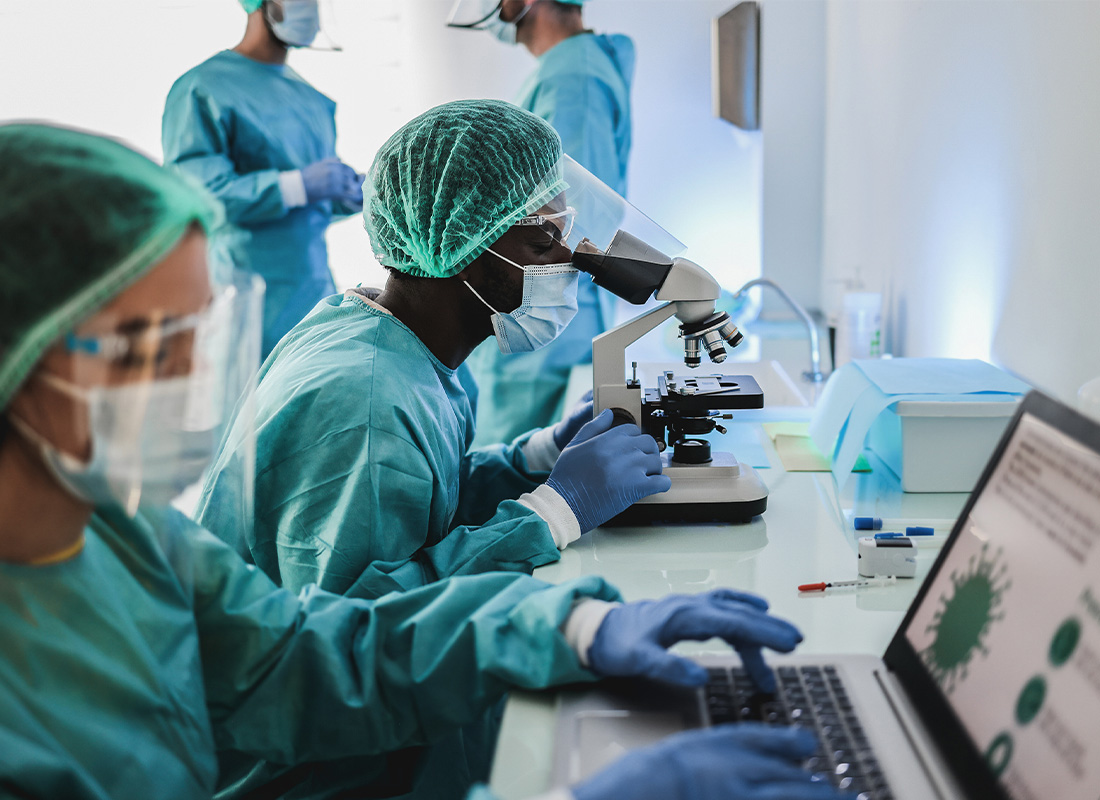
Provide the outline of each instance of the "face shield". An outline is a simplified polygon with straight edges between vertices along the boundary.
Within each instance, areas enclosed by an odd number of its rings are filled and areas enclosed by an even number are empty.
[[[515,44],[517,24],[529,11],[531,5],[525,5],[513,20],[505,21],[500,18],[500,12],[503,6],[503,0],[456,0],[448,17],[447,26],[460,29],[488,31],[501,41],[508,44]]]
[[[343,49],[333,38],[333,32],[336,28],[332,0],[265,0],[263,7],[264,17],[274,36],[289,47],[306,48],[316,50],[339,51]]]
[[[73,494],[93,504],[116,503],[132,515],[140,504],[165,505],[202,477],[223,438],[234,408],[248,406],[259,361],[263,282],[252,274],[236,273],[228,282],[214,285],[210,303],[198,313],[173,318],[154,312],[145,317],[120,320],[113,331],[90,334],[77,329],[63,337],[61,347],[72,355],[69,377],[40,370],[31,377],[68,398],[74,409],[67,441],[78,443],[75,453],[55,443],[54,437],[13,416],[12,424],[39,447],[48,470]],[[251,477],[254,444],[239,456]],[[240,502],[251,504],[251,482]]]
[[[682,243],[571,158],[565,154],[560,160],[558,169],[541,186],[542,203],[535,212],[521,218],[515,224],[537,226],[573,251],[572,266],[590,274],[595,283],[634,305],[644,304],[661,285],[672,266],[672,261],[686,249]]]

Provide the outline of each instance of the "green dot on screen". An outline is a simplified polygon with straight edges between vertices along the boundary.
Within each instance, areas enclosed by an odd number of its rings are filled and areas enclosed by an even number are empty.
[[[1035,676],[1026,684],[1017,701],[1016,708],[1016,718],[1020,725],[1026,725],[1033,720],[1041,708],[1045,698],[1046,686],[1045,680],[1040,676]]]
[[[1010,762],[1013,750],[1013,740],[1007,732],[1002,732],[992,741],[985,754],[986,761],[996,777],[1001,776]]]
[[[1054,666],[1062,666],[1072,655],[1080,638],[1081,632],[1081,624],[1076,618],[1070,617],[1063,622],[1056,632],[1051,642],[1049,653],[1049,659]]]

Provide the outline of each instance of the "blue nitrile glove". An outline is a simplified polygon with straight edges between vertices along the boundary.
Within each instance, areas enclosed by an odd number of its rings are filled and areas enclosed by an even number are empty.
[[[571,789],[576,800],[728,800],[829,800],[855,797],[849,793],[840,793],[826,781],[814,780],[810,772],[799,765],[816,750],[816,738],[810,731],[794,727],[779,727],[750,722],[687,731],[671,736],[655,745],[629,752],[592,777]]]
[[[346,205],[357,207],[362,211],[363,203],[363,191],[362,187],[366,177],[363,173],[355,173],[354,178],[348,189],[340,198]]]
[[[567,447],[563,449],[546,483],[566,501],[576,517],[582,534],[599,526],[644,497],[669,490],[672,481],[661,473],[662,465],[656,441],[633,424],[612,427],[613,415],[609,408],[582,427]]]
[[[593,391],[589,390],[574,406],[565,419],[555,425],[553,429],[553,440],[559,451],[565,448],[584,425],[593,419]]]
[[[687,640],[702,641],[715,637],[722,638],[736,649],[747,672],[761,691],[774,692],[776,687],[774,675],[762,658],[762,646],[785,653],[793,650],[803,637],[793,625],[767,613],[768,603],[760,597],[728,589],[718,589],[696,595],[670,595],[658,600],[636,601],[615,607],[608,612],[597,631],[588,652],[589,668],[601,676],[641,676],[687,686],[701,686],[707,681],[707,671],[695,662],[666,651],[674,643]]]
[[[307,202],[312,203],[325,200],[349,198],[354,196],[358,175],[353,168],[343,163],[337,158],[329,158],[311,164],[301,169],[302,180],[306,190]],[[361,204],[361,182],[359,188],[359,201]]]

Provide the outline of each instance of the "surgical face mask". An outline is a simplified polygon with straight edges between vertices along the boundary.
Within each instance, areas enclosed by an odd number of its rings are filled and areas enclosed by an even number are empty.
[[[86,405],[91,443],[91,457],[87,462],[61,451],[15,415],[10,416],[13,427],[37,448],[47,469],[69,493],[93,505],[118,504],[132,514],[139,503],[166,505],[201,476],[216,452],[216,422],[213,402],[208,399],[212,388],[192,375],[118,386],[85,388],[51,375],[42,373],[36,378]]]
[[[569,264],[532,265],[523,266],[489,249],[490,253],[524,272],[522,301],[518,308],[507,314],[499,313],[466,282],[467,288],[492,311],[491,321],[500,352],[505,355],[533,351],[546,346],[556,338],[574,317],[578,309],[577,295],[579,272]]]
[[[269,2],[264,3],[264,14],[275,37],[288,46],[297,47],[307,47],[311,45],[320,31],[320,14],[317,0],[282,0],[279,4],[283,18],[280,22],[273,19],[271,11],[273,4]]]
[[[506,44],[513,45],[517,43],[517,30],[515,22],[506,22],[497,16],[485,22],[483,28],[500,41]]]

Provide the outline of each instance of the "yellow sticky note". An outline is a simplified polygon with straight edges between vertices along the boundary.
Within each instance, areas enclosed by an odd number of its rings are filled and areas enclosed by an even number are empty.
[[[803,471],[818,472],[829,472],[831,468],[829,460],[821,452],[807,435],[789,435],[782,433],[776,433],[773,437],[776,449],[785,470],[789,472]],[[861,454],[852,471],[859,472],[871,472],[871,467]]]
[[[777,436],[798,437],[809,437],[808,427],[809,422],[766,422],[761,425],[770,438],[775,441]]]

